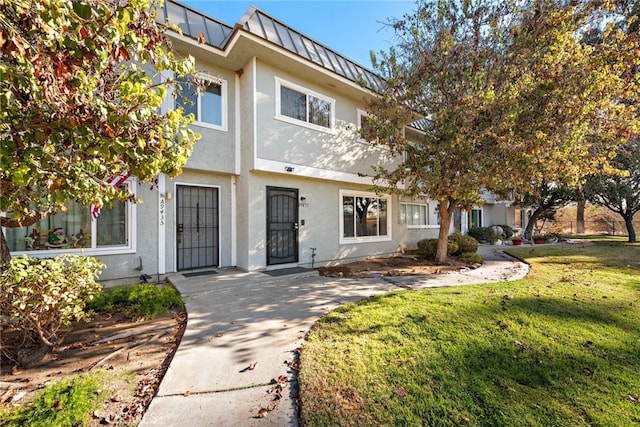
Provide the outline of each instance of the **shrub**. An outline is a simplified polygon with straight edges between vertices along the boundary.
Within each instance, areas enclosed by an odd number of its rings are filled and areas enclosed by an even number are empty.
[[[171,286],[159,286],[151,284],[137,284],[126,286],[118,287],[108,292],[103,292],[88,304],[88,308],[98,311],[105,311],[109,312],[122,311],[125,315],[135,319],[152,319],[160,315],[165,313],[170,309],[176,307],[183,308],[184,304],[179,294],[175,288]]]
[[[497,240],[504,239],[504,235],[499,233],[494,229],[497,227],[502,227],[500,226],[493,226],[489,227],[472,227],[468,230],[467,234],[475,239],[479,242],[488,243],[495,243]]]
[[[19,256],[12,258],[5,270],[0,273],[0,311],[4,316],[0,318],[0,325],[3,329],[2,340],[2,350],[5,355],[18,364],[23,364],[20,356],[32,345],[42,351],[42,344],[49,348],[63,340],[62,327],[86,318],[85,307],[87,301],[100,292],[102,287],[95,280],[105,265],[91,257],[63,255],[48,259],[41,259]],[[22,334],[20,348],[12,348],[8,345],[9,335]],[[30,351],[34,353],[33,347]]]
[[[467,234],[468,235],[474,238],[479,241],[479,242],[484,241],[485,234],[484,229],[483,227],[472,227],[468,229]]]
[[[107,391],[104,387],[103,374],[92,374],[90,375],[78,376],[71,379],[58,382],[48,386],[37,395],[33,402],[20,408],[2,413],[2,426],[69,426],[86,425],[91,418],[94,410],[98,408],[105,396]]]
[[[458,246],[458,250],[453,255],[459,255],[467,252],[471,252],[475,253],[477,250],[479,245],[478,241],[474,238],[470,236],[465,236],[460,233],[456,231],[451,237],[450,235],[450,240],[456,242]]]
[[[417,247],[416,256],[419,258],[435,260],[437,252],[438,239],[423,239],[417,242]],[[452,255],[458,251],[458,243],[452,240],[448,241],[447,255]]]
[[[465,252],[460,256],[460,260],[461,260],[467,263],[478,264],[482,264],[484,260],[483,259],[482,255],[479,254],[474,252]]]
[[[511,238],[514,234],[514,231],[512,227],[508,225],[504,224],[498,226],[502,228],[503,231],[502,238],[502,239],[507,240]]]

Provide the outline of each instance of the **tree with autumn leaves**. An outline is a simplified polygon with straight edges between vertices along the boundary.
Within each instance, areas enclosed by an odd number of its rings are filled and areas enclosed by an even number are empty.
[[[112,200],[134,200],[129,191],[106,183],[109,178],[131,174],[141,181],[152,181],[161,173],[174,176],[180,173],[199,136],[187,127],[191,118],[184,116],[182,109],[161,111],[161,105],[175,81],[167,76],[185,77],[194,73],[193,58],[175,58],[161,25],[155,20],[158,4],[145,0],[0,0],[0,185],[0,211],[7,213],[0,218],[2,227],[21,227],[31,225],[59,211],[70,201],[101,206]],[[6,262],[10,257],[5,238],[1,233],[0,262]]]
[[[617,147],[639,132],[637,102],[640,85],[634,70],[640,65],[640,44],[637,31],[625,31],[614,18],[630,7],[627,2],[611,0],[566,2],[547,0],[520,1],[444,0],[433,1],[419,0],[414,13],[390,22],[396,32],[395,47],[373,58],[374,68],[385,79],[386,85],[367,107],[371,118],[366,129],[374,134],[366,138],[387,147],[402,160],[392,167],[381,166],[374,171],[373,177],[379,190],[400,192],[409,196],[427,195],[438,202],[440,226],[437,262],[445,263],[449,228],[454,209],[482,203],[483,191],[488,190],[509,199],[532,193],[541,186],[550,184],[571,186],[595,168],[610,168],[609,160],[615,155]],[[603,40],[594,46],[581,40],[593,25],[603,29]],[[409,124],[420,136],[409,140],[404,129]]]
[[[628,242],[633,243],[637,241],[635,228],[633,223],[634,217],[640,210],[640,139],[629,142],[622,147],[617,155],[613,160],[615,168],[621,172],[608,174],[602,173],[597,173],[587,177],[584,187],[584,192],[591,202],[604,207],[621,216],[624,221],[628,236]]]

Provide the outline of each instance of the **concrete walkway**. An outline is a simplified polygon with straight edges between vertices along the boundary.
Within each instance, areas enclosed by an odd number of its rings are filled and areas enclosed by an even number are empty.
[[[178,275],[169,278],[185,299],[188,318],[185,334],[157,392],[139,426],[297,426],[297,399],[296,350],[302,346],[305,335],[319,318],[339,305],[384,292],[432,287],[465,285],[518,279],[526,276],[529,267],[505,255],[494,246],[481,246],[479,251],[485,258],[484,266],[474,270],[425,276],[405,276],[362,279],[338,279],[319,277],[316,272],[278,277],[272,277],[262,273],[228,272],[189,278]],[[263,407],[264,418],[259,417]]]

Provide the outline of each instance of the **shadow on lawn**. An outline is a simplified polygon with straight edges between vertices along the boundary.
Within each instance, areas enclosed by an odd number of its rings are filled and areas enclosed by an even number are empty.
[[[442,364],[449,364],[448,372],[454,372],[460,385],[451,399],[471,399],[466,404],[475,408],[476,416],[497,422],[530,410],[536,425],[551,425],[569,419],[598,424],[619,417],[620,425],[629,425],[640,420],[637,404],[628,396],[640,386],[635,374],[640,366],[640,317],[637,306],[626,301],[608,300],[583,302],[549,297],[517,297],[508,301],[504,312],[480,309],[475,319],[500,318],[499,322],[487,323],[486,339],[470,336],[456,351],[462,354],[452,360],[441,354]],[[602,417],[598,422],[591,416]],[[467,315],[474,315],[471,307]]]

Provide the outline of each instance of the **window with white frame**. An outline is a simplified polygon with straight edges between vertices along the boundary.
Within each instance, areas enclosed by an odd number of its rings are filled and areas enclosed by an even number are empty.
[[[196,123],[220,130],[227,130],[227,81],[220,79],[216,79],[201,75],[199,77],[204,86],[199,88],[182,80],[180,86],[176,100],[176,107],[182,107],[186,115],[193,114],[195,118]]]
[[[482,209],[480,208],[474,208],[470,210],[469,221],[469,228],[474,227],[482,227]]]
[[[428,225],[428,204],[412,203],[401,203],[399,209],[399,224],[406,224],[410,228],[414,228],[423,227]]]
[[[134,208],[133,204],[123,201],[113,201],[111,205],[101,207],[99,216],[93,221],[89,207],[72,201],[66,205],[67,210],[47,217],[41,221],[30,226],[19,228],[8,228],[4,230],[10,252],[39,251],[87,252],[93,249],[102,252],[117,252],[121,250],[127,250],[132,248]]]
[[[391,236],[390,233],[391,229],[389,212],[390,206],[390,197],[379,197],[372,193],[341,191],[340,194],[342,217],[341,218],[341,243],[347,243],[361,241],[365,240],[370,241],[379,241],[390,240]]]
[[[357,125],[358,127],[358,131],[364,133],[364,135],[372,134],[371,127],[372,127],[369,123],[368,119],[370,116],[365,111],[358,109],[358,121]],[[377,140],[377,138],[365,138],[361,136],[361,138],[373,142]]]
[[[302,122],[312,127],[324,130],[332,129],[334,121],[335,100],[281,79],[276,78],[276,117],[283,120],[296,123]]]

